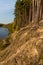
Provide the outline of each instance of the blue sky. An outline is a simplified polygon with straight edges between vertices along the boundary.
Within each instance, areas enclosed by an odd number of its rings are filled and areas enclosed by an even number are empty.
[[[16,0],[0,0],[0,23],[6,23],[4,24],[13,22],[14,17],[13,12],[14,14],[14,8]]]

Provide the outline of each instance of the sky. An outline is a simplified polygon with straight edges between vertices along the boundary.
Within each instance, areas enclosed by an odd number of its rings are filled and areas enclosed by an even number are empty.
[[[14,9],[16,1],[17,0],[0,0],[0,23],[4,23],[5,24],[13,22],[14,18],[14,14],[12,13],[14,13]]]

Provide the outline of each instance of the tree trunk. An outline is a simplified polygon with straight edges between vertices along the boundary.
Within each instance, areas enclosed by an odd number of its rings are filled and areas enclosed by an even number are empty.
[[[30,4],[29,15],[29,22],[33,21],[31,20],[32,10],[31,5]]]
[[[41,12],[40,8],[41,4],[41,0],[32,0],[32,22],[38,23],[39,19],[39,13],[40,15],[40,19],[41,17]]]
[[[34,20],[34,14],[35,16],[34,11],[34,0],[32,0],[32,23]]]
[[[36,22],[37,24],[38,20],[40,9],[41,0],[38,1],[38,0],[37,1],[37,10],[35,22]]]

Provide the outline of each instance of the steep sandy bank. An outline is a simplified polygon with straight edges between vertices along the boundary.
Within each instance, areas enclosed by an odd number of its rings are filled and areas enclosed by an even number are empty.
[[[40,21],[38,26],[34,24],[30,24],[29,26],[23,28],[19,31],[17,33],[13,33],[11,37],[12,37],[12,40],[10,45],[8,46],[10,47],[8,47],[4,50],[1,52],[0,57],[0,65],[43,65],[43,20],[41,21]]]

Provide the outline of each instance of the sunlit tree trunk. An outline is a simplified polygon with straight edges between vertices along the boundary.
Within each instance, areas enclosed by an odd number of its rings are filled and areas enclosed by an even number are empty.
[[[35,22],[36,22],[37,24],[39,15],[40,11],[40,8],[41,0],[37,0],[37,10]]]
[[[42,8],[42,20],[43,18],[43,0],[41,0]]]
[[[31,20],[31,7],[30,5],[29,14],[29,23]]]
[[[27,15],[26,10],[26,6],[25,8],[25,24],[27,21],[27,16],[26,18]]]
[[[39,17],[39,22],[42,18],[42,6],[40,6],[40,10]]]
[[[35,0],[32,0],[32,22],[34,22],[35,16],[35,6],[34,3],[35,5]]]
[[[39,20],[39,16],[40,16],[41,19],[41,10],[40,10],[40,6],[41,6],[41,0],[32,0],[32,22],[38,23]],[[40,14],[40,15],[39,15]]]

